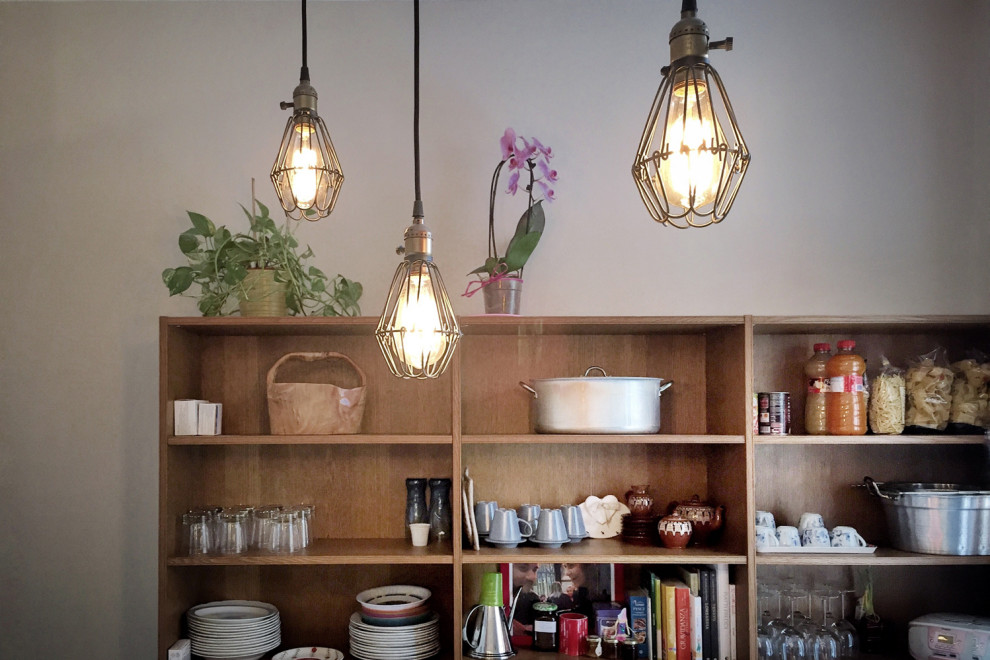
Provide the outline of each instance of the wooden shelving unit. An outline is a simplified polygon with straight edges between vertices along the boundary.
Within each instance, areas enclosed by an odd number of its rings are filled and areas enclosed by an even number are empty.
[[[232,597],[273,602],[282,613],[284,646],[320,643],[347,650],[347,623],[358,591],[381,584],[411,582],[431,588],[433,605],[442,618],[443,659],[461,659],[460,628],[464,614],[475,601],[479,574],[502,563],[540,561],[630,564],[729,563],[736,587],[740,659],[755,654],[756,581],[784,571],[811,573],[870,567],[882,587],[892,589],[889,615],[896,626],[905,624],[935,587],[940,597],[978,586],[960,605],[974,609],[990,584],[988,558],[945,558],[890,550],[879,505],[851,486],[868,474],[882,480],[926,480],[975,472],[983,440],[969,436],[917,436],[844,438],[805,436],[799,423],[788,438],[753,437],[751,413],[754,391],[791,390],[796,420],[803,405],[802,367],[815,341],[854,338],[874,365],[881,352],[897,362],[939,343],[952,349],[972,345],[990,352],[990,317],[825,318],[821,317],[714,317],[469,317],[460,319],[465,335],[449,371],[437,381],[404,381],[389,375],[373,336],[374,318],[165,318],[161,320],[160,433],[159,656],[183,633],[183,612],[196,603]],[[513,507],[527,501],[550,505],[578,503],[591,494],[622,494],[634,483],[650,483],[657,507],[694,495],[726,505],[726,527],[717,546],[678,551],[627,544],[618,539],[587,541],[554,551],[530,546],[476,551],[460,544],[414,548],[404,540],[405,477],[451,477],[455,526],[462,519],[458,485],[465,466],[475,480],[477,497]],[[530,419],[531,397],[517,383],[533,379],[579,375],[594,363],[614,375],[662,377],[676,382],[661,398],[662,422],[658,435],[534,435]],[[361,433],[352,435],[270,436],[264,387],[267,370],[286,352],[328,350],[345,353],[359,364],[368,377],[367,406]],[[317,541],[305,551],[285,557],[251,553],[234,557],[191,558],[178,554],[178,519],[191,506],[315,502],[312,526]],[[875,555],[805,556],[758,555],[752,545],[753,514],[758,507],[789,517],[814,509],[839,524],[852,524],[880,548]],[[172,401],[181,398],[201,398],[224,403],[224,436],[172,436]],[[344,365],[294,371],[286,364],[279,379],[357,384]],[[523,650],[517,658],[529,660],[537,655]]]
[[[990,317],[929,317],[837,318],[825,317],[753,317],[754,391],[791,391],[792,435],[785,437],[755,436],[754,455],[756,509],[772,511],[778,519],[795,525],[803,511],[821,512],[827,524],[854,525],[869,542],[879,546],[875,554],[816,555],[756,553],[756,579],[774,582],[795,579],[803,583],[849,585],[869,574],[874,581],[877,610],[888,623],[890,657],[907,657],[907,623],[925,613],[941,611],[987,613],[985,595],[990,585],[990,556],[962,557],[919,554],[892,549],[881,503],[859,485],[866,475],[881,481],[978,482],[986,459],[982,435],[804,436],[803,414],[805,402],[803,367],[816,342],[828,341],[834,347],[839,339],[855,339],[857,351],[867,360],[869,376],[875,376],[882,355],[900,366],[940,345],[948,349],[951,359],[959,359],[970,348],[990,349]]]

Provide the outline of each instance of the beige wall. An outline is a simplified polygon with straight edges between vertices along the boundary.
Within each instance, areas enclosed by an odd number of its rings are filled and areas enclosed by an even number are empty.
[[[990,313],[990,216],[985,155],[990,149],[990,54],[990,1],[702,1],[713,38],[734,35],[737,50],[713,54],[755,158],[732,215],[718,228],[686,232],[655,226],[640,203],[628,170],[667,55],[666,34],[677,17],[677,0],[465,0],[423,2],[423,192],[437,260],[453,292],[485,255],[487,188],[505,126],[536,136],[555,149],[559,200],[548,208],[548,230],[526,273],[526,314],[813,314]],[[278,107],[298,81],[299,9],[295,2],[0,2],[0,279],[5,310],[0,318],[0,566],[0,656],[152,658],[156,631],[157,316],[195,314],[193,300],[168,298],[159,271],[180,261],[175,242],[189,208],[237,226],[255,176],[263,202],[275,202],[266,178],[286,116]],[[347,177],[334,218],[300,229],[324,268],[364,282],[366,314],[379,313],[413,197],[411,126],[411,2],[311,2],[309,67]],[[522,209],[505,200],[499,220],[504,234]],[[456,298],[459,314],[479,313],[481,301]]]

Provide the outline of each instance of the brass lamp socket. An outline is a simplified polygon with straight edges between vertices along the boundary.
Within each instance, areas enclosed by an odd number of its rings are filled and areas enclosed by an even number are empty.
[[[317,112],[317,102],[318,96],[316,91],[308,79],[301,79],[299,85],[293,90],[293,102],[292,106],[296,111],[303,110],[311,111],[315,115]]]
[[[670,31],[669,40],[672,65],[680,60],[688,58],[694,61],[708,61],[710,35],[706,23],[696,16],[696,11],[683,11],[681,20],[676,23]]]
[[[417,260],[432,261],[432,235],[430,229],[422,222],[422,218],[416,218],[413,224],[406,229],[404,235],[404,249],[403,253],[406,261],[413,261]]]

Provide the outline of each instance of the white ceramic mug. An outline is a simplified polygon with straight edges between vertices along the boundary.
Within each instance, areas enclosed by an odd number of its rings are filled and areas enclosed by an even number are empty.
[[[771,527],[762,525],[757,525],[755,534],[756,544],[756,548],[764,548],[778,546],[781,545],[775,533],[775,529]]]
[[[773,513],[768,511],[758,511],[756,513],[755,524],[759,527],[761,526],[776,529],[775,519]]]
[[[807,512],[802,514],[797,528],[802,531],[812,528],[819,528],[826,529],[822,515],[818,513],[811,513]]]
[[[810,527],[805,529],[801,533],[801,545],[804,547],[831,547],[831,542],[829,533],[827,529],[820,527]]]
[[[791,526],[778,526],[776,529],[776,534],[780,546],[785,547],[801,547],[801,540],[798,528]]]
[[[848,526],[836,526],[831,533],[831,538],[830,542],[832,547],[865,547],[867,543],[854,527]]]

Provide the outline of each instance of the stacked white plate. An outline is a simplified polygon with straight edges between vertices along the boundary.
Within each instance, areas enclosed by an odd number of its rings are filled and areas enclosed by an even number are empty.
[[[207,603],[195,606],[186,613],[192,653],[208,660],[258,660],[281,643],[279,611],[271,604],[253,601],[228,600]]]
[[[349,625],[350,637],[350,654],[361,660],[424,660],[437,654],[440,650],[439,633],[439,616],[434,612],[426,622],[404,626],[375,626],[364,622],[360,614],[356,612],[351,616]]]

